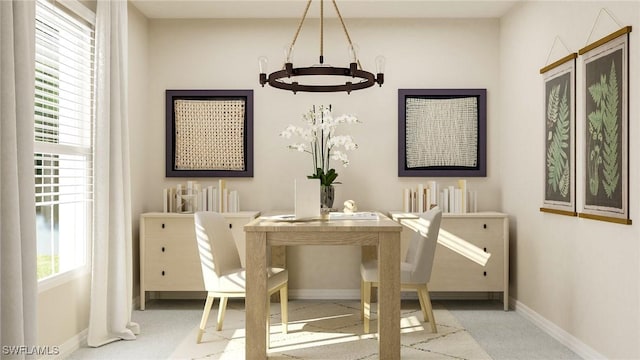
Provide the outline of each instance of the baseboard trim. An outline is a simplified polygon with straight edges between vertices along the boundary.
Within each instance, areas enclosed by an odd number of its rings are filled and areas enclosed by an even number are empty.
[[[74,352],[87,343],[88,328],[87,328],[72,337],[59,346],[59,353],[54,356],[55,357],[45,355],[37,358],[40,360],[49,359],[65,359],[71,355]]]
[[[360,289],[289,289],[289,298],[293,300],[360,300]],[[487,300],[496,298],[491,293],[481,292],[430,292],[431,300]],[[401,299],[406,300],[418,300],[417,292],[411,291],[403,291],[401,294]]]
[[[71,355],[74,352],[80,348],[87,345],[88,332],[88,328],[87,328],[72,337],[63,343],[59,348],[59,353],[53,359],[65,359]],[[136,308],[136,304],[139,304],[140,297],[138,296],[133,298],[132,303],[132,310]],[[40,360],[51,359],[50,355],[37,358]]]
[[[537,326],[543,331],[561,343],[581,357],[585,359],[607,359],[606,357],[584,343],[574,336],[539,314],[524,304],[510,297],[510,302],[515,311],[528,320]]]
[[[430,296],[432,300],[501,300],[500,295],[503,293],[483,292],[436,292],[430,291]],[[414,299],[417,299],[417,293],[409,292],[408,294],[412,294]]]
[[[290,289],[288,293],[289,295],[289,299],[296,300],[360,300],[360,289]],[[413,292],[402,292],[400,299],[417,300],[417,293]]]

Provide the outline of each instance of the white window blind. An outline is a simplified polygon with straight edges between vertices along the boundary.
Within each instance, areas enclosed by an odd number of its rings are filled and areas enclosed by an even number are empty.
[[[85,265],[91,237],[93,186],[93,108],[94,104],[93,85],[93,52],[94,36],[93,25],[59,5],[45,0],[37,0],[36,7],[35,111],[34,154],[38,249],[38,278],[41,279]]]

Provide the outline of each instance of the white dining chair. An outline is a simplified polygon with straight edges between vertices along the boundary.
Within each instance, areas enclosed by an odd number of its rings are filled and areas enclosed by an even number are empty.
[[[420,215],[420,220],[415,222],[416,226],[411,230],[416,231],[412,236],[405,259],[401,263],[400,269],[401,273],[401,291],[409,290],[417,292],[424,320],[430,322],[432,333],[438,333],[433,313],[428,287],[432,270],[442,214],[440,208],[435,207]],[[378,287],[378,260],[371,260],[361,264],[361,317],[364,322],[364,332],[368,333],[369,329],[371,302],[371,291],[373,287]]]
[[[201,321],[196,341],[200,343],[204,333],[210,310],[216,297],[220,298],[216,331],[222,330],[224,317],[228,298],[246,298],[246,270],[242,267],[238,250],[231,231],[224,217],[216,212],[195,212],[194,217],[197,243],[200,257],[205,288],[207,296]],[[287,323],[288,271],[282,268],[270,267],[264,270],[268,272],[268,296],[266,300],[268,309],[271,295],[278,291],[280,292],[282,333],[287,334]],[[270,324],[268,312],[267,314],[267,335]]]

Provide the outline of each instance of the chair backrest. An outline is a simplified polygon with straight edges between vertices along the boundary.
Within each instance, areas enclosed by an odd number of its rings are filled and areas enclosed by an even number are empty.
[[[218,278],[230,271],[239,269],[242,267],[239,254],[231,231],[228,227],[226,220],[222,215],[216,212],[197,212],[194,214],[196,238],[201,262],[203,276],[206,290],[210,291],[214,291],[218,283]]]
[[[411,283],[428,283],[430,279],[441,221],[442,213],[441,208],[435,207],[420,215],[420,218],[429,224],[426,233],[416,232],[413,234],[406,258],[406,262],[412,265]]]

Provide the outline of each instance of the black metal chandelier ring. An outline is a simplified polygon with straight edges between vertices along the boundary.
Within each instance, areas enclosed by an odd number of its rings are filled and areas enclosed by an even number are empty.
[[[357,68],[357,63],[351,63],[349,68],[333,67],[309,67],[293,68],[292,63],[286,63],[285,69],[270,73],[267,80],[266,75],[261,81],[262,85],[267,82],[273,87],[286,90],[290,90],[296,93],[297,91],[310,92],[339,92],[344,91],[349,93],[353,90],[358,90],[367,88],[373,86],[376,82],[382,85],[383,81],[383,74],[378,74],[377,79],[372,73]],[[363,80],[355,82],[349,81],[339,85],[308,85],[293,81],[289,82],[281,81],[282,79],[300,76],[319,76],[317,75],[343,76]]]

